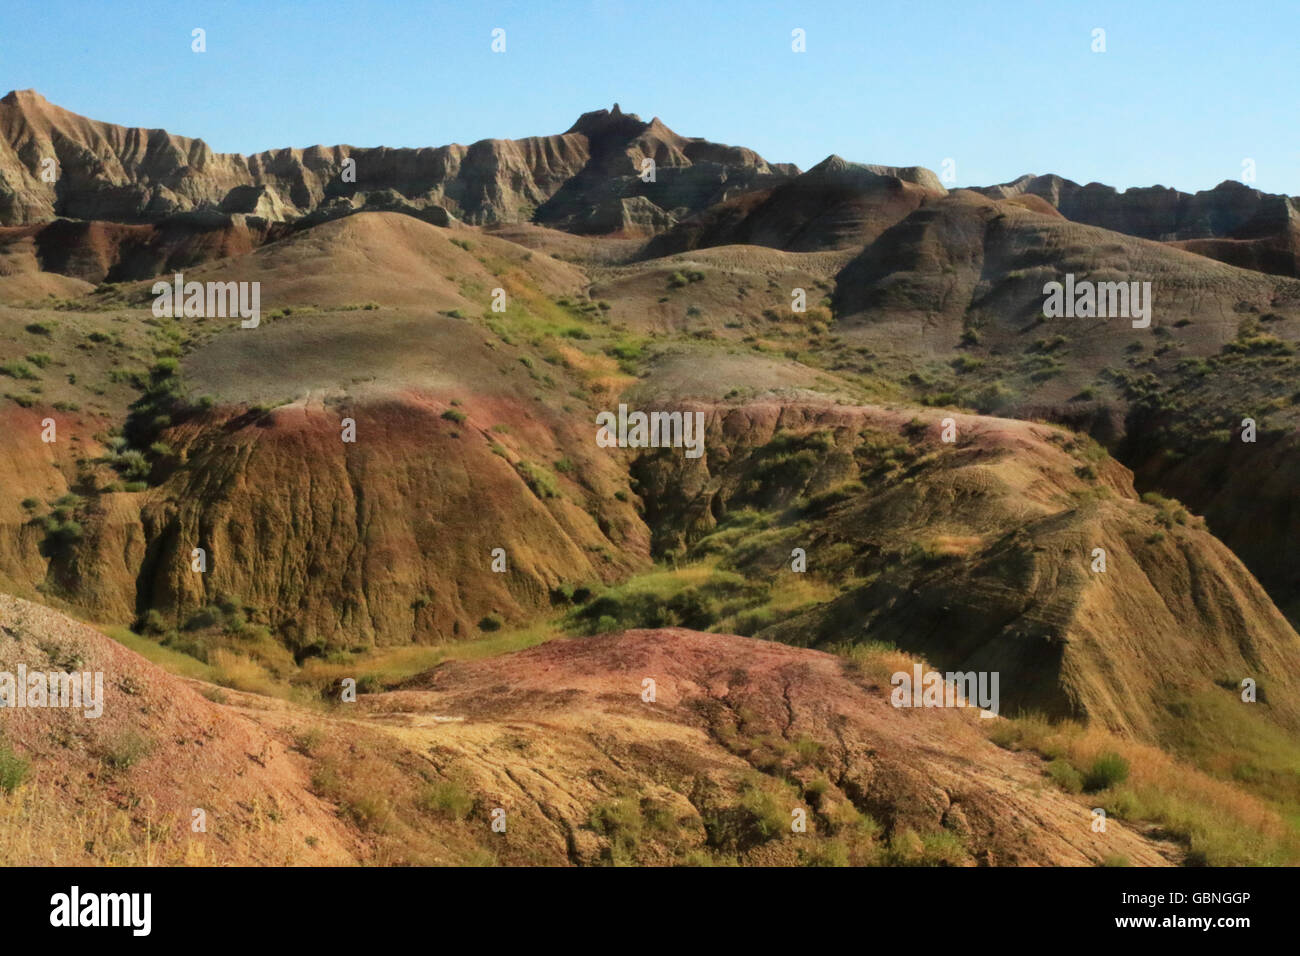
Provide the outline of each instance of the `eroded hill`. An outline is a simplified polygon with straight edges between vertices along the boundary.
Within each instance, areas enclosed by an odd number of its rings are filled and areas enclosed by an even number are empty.
[[[1048,426],[971,416],[767,402],[711,411],[708,453],[696,463],[653,452],[633,466],[638,490],[647,502],[656,551],[707,561],[752,581],[793,576],[797,548],[811,577],[827,582],[830,596],[775,619],[754,616],[747,626],[760,636],[800,645],[841,646],[847,642],[886,641],[950,670],[1000,671],[1006,707],[1086,720],[1147,739],[1159,739],[1163,709],[1181,696],[1216,689],[1228,701],[1245,676],[1278,687],[1260,713],[1290,729],[1298,726],[1290,689],[1300,638],[1239,560],[1179,506],[1157,496],[1139,500],[1128,472],[1093,443]]]
[[[984,736],[974,711],[900,711],[890,706],[880,679],[834,656],[739,638],[677,630],[635,632],[551,644],[496,660],[445,666],[395,691],[322,710],[260,703],[254,698],[171,677],[93,630],[35,605],[0,597],[0,659],[7,668],[70,667],[103,672],[106,690],[102,717],[92,720],[64,709],[6,710],[0,725],[5,776],[0,801],[0,840],[7,863],[264,863],[598,864],[607,862],[794,864],[1094,865],[1119,857],[1136,866],[1177,863],[1182,850],[1116,821],[1099,835],[1084,800],[1041,785],[1041,761],[994,747]],[[646,676],[657,682],[654,702],[641,699]],[[794,810],[806,814],[806,830],[793,830]]]

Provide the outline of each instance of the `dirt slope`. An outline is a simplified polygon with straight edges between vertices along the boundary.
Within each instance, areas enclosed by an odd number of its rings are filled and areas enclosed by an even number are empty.
[[[630,506],[611,497],[619,476],[591,455],[582,472],[529,488],[530,468],[547,468],[537,457],[552,425],[567,443],[550,454],[580,447],[574,432],[523,407],[467,400],[464,423],[448,420],[443,413],[460,411],[443,399],[411,392],[342,409],[312,403],[287,405],[266,414],[211,420],[172,432],[169,438],[186,463],[142,508],[145,548],[131,553],[139,611],[156,607],[176,626],[219,595],[233,595],[259,610],[256,619],[281,633],[294,649],[418,642],[469,636],[486,617],[514,622],[550,605],[550,590],[564,582],[608,579],[644,562],[645,537]],[[510,422],[523,453],[505,450],[489,429]],[[192,547],[207,548],[210,572],[196,575],[189,565]],[[342,442],[344,416],[356,421],[356,443]],[[496,548],[506,551],[505,571],[493,570]]]
[[[261,281],[264,308],[299,304],[323,306],[376,302],[385,305],[420,305],[429,310],[474,306],[478,312],[490,305],[487,293],[472,303],[459,292],[467,282],[491,287],[498,284],[480,257],[497,257],[526,271],[530,278],[547,290],[571,292],[582,282],[581,274],[572,266],[538,253],[524,260],[524,250],[506,241],[443,229],[397,213],[363,213],[320,225],[258,249],[253,255],[212,263],[191,271],[199,281]],[[469,249],[453,244],[453,239],[470,244]]]
[[[7,862],[273,864],[390,862],[594,864],[619,859],[655,864],[734,858],[756,866],[812,862],[847,843],[861,862],[941,862],[953,865],[1093,865],[1120,855],[1134,865],[1166,865],[1180,858],[1176,847],[1138,834],[1117,820],[1096,835],[1086,803],[1044,785],[1039,759],[993,747],[972,710],[897,710],[887,702],[887,685],[834,656],[736,637],[678,630],[638,631],[554,643],[494,660],[446,665],[392,693],[367,694],[326,714],[172,677],[92,629],[35,605],[0,595],[0,666],[103,671],[106,691],[103,715],[95,720],[65,709],[8,709],[0,715],[0,739],[30,770],[15,794],[0,797],[0,841]],[[465,799],[453,815],[421,801],[430,780]],[[807,833],[765,827],[798,806],[808,813]],[[630,846],[626,805],[652,815],[653,824]],[[206,809],[206,833],[191,832],[192,809]],[[507,833],[490,830],[493,808],[506,811]],[[655,703],[640,699],[645,676],[657,681]]]
[[[131,225],[100,221],[77,221],[60,219],[50,223],[0,229],[0,261],[14,274],[41,272],[80,279],[93,283],[139,280],[184,270],[199,262],[246,254],[273,234],[267,222],[243,216],[208,212],[177,214],[154,224]]]
[[[266,865],[336,865],[354,860],[358,840],[336,819],[332,808],[308,792],[309,774],[305,761],[290,752],[285,741],[199,693],[93,629],[40,606],[0,594],[0,671],[15,673],[21,663],[31,670],[103,672],[103,715],[89,719],[83,710],[48,708],[0,709],[0,738],[32,768],[26,792],[6,800],[0,819],[0,843],[6,863],[85,865],[113,862]],[[192,831],[194,808],[206,810],[206,832]]]
[[[766,773],[812,786],[819,777],[830,785],[810,804],[797,783],[775,798],[784,819],[796,805],[809,810],[810,830],[750,845],[748,835],[739,840],[743,860],[764,864],[797,863],[812,849],[807,844],[837,829],[825,820],[845,801],[880,824],[886,833],[957,834],[966,865],[1088,865],[1121,853],[1138,866],[1171,863],[1176,854],[1129,831],[1091,834],[1087,807],[1061,794],[1038,787],[1035,761],[995,748],[984,738],[973,711],[906,711],[889,705],[887,683],[858,673],[835,656],[732,636],[669,629],[634,631],[548,644],[498,660],[448,664],[413,682],[410,689],[364,700],[371,714],[421,739],[437,742],[441,761],[473,781],[473,788],[527,827],[527,840],[545,839],[548,853],[590,863],[609,852],[609,841],[589,831],[591,804],[629,793],[670,807],[681,844],[698,846],[719,835],[718,810],[771,751],[786,752]],[[513,760],[488,743],[506,733],[526,739],[528,760]],[[640,698],[646,677],[657,684],[654,704]],[[430,723],[433,714],[459,718],[455,723]]]

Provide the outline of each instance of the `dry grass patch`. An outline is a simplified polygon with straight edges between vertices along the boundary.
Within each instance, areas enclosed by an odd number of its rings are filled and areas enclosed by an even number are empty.
[[[1128,775],[1096,790],[1086,800],[1122,820],[1157,824],[1188,847],[1187,863],[1217,866],[1300,864],[1300,837],[1282,815],[1265,801],[1228,782],[1218,780],[1150,745],[1125,739],[1099,728],[1089,728],[1070,721],[1054,724],[1039,716],[995,720],[987,730],[991,741],[1007,749],[1033,751],[1053,761],[1047,772],[1068,791],[1077,774],[1085,790],[1107,780],[1095,780],[1099,767],[1114,766],[1114,755],[1128,764]]]

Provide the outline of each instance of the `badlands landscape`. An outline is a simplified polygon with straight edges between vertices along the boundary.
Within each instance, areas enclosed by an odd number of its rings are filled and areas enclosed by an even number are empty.
[[[1161,187],[1123,190],[1038,174],[978,189],[949,189],[929,168],[873,166],[832,155],[806,171],[612,108],[587,112],[557,135],[415,149],[327,147],[219,154],[200,140],[86,118],[22,89],[0,103],[0,671],[103,672],[103,716],[44,706],[0,710],[0,859],[15,864],[375,865],[1242,866],[1300,863],[1300,573],[1289,552],[1300,526],[1300,242],[1296,199],[1229,182],[1193,195]],[[1092,282],[1151,282],[1150,319],[1045,316],[1044,285],[1069,275]],[[895,675],[918,668],[999,675],[997,708],[897,706]],[[598,441],[597,417],[623,407],[702,421],[700,451]],[[257,285],[258,314],[157,306],[178,275],[186,282]]]

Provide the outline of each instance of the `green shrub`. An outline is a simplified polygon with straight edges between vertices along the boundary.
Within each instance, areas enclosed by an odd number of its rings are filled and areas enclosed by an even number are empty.
[[[789,826],[791,818],[788,810],[782,807],[771,793],[757,787],[749,787],[742,796],[739,807],[747,814],[756,833],[765,841],[783,834]]]
[[[473,797],[454,781],[444,780],[429,785],[418,797],[417,806],[422,810],[432,814],[457,820],[462,820],[472,812],[475,802]]]
[[[532,492],[539,498],[554,498],[559,496],[559,491],[554,476],[544,469],[529,462],[521,460],[514,464],[517,472]]]
[[[71,518],[63,520],[53,516],[47,516],[45,522],[46,540],[49,545],[57,548],[80,540],[84,534],[84,530],[79,522]]]
[[[792,807],[783,807],[773,794],[754,783],[749,783],[745,787],[737,804],[704,814],[704,823],[710,845],[720,848],[742,851],[781,836],[789,827],[791,819],[789,811]]]
[[[148,741],[135,730],[127,729],[116,736],[105,746],[102,756],[104,763],[116,770],[128,769],[146,756],[151,748]]]
[[[723,588],[701,588],[687,587],[675,593],[662,593],[652,590],[642,591],[610,588],[575,615],[589,634],[631,628],[687,627],[696,630],[707,630],[719,619],[718,597],[724,597]]]
[[[1079,793],[1083,788],[1084,781],[1083,777],[1075,767],[1062,757],[1048,763],[1047,773],[1056,784],[1068,793]]]
[[[0,791],[11,793],[26,780],[30,768],[28,762],[18,755],[4,742],[0,740]]]
[[[813,844],[810,848],[800,849],[800,861],[803,866],[810,867],[846,867],[850,865],[850,860],[848,850],[842,842],[832,839],[822,839]]]
[[[744,636],[752,636],[764,628],[776,623],[777,616],[773,610],[767,607],[760,607],[739,613],[733,620],[732,629],[738,634]]]
[[[295,747],[303,754],[307,756],[314,756],[319,747],[324,743],[325,735],[319,728],[311,728],[295,737]]]
[[[949,831],[941,831],[922,836],[922,848],[921,865],[930,866],[963,866],[968,857],[964,844],[958,835]]]
[[[0,373],[19,380],[36,380],[38,377],[32,369],[26,363],[19,361],[11,361],[0,365]]]
[[[1190,516],[1186,509],[1177,500],[1166,497],[1155,492],[1146,492],[1140,497],[1143,502],[1157,509],[1156,522],[1167,528],[1171,528],[1175,525],[1186,525]]]
[[[638,804],[633,799],[618,799],[598,804],[592,808],[589,815],[588,824],[592,829],[628,849],[634,848],[642,830],[643,822]]]
[[[360,828],[374,832],[384,832],[389,828],[392,817],[392,809],[386,797],[372,795],[365,795],[343,802],[342,808]]]
[[[112,453],[106,457],[110,465],[125,479],[129,481],[142,481],[147,479],[152,470],[152,466],[143,452],[136,449],[128,449]]]
[[[216,626],[221,621],[222,615],[221,609],[213,605],[207,605],[190,615],[184,623],[183,629],[187,631],[202,630]]]
[[[1104,790],[1121,783],[1128,778],[1130,767],[1126,759],[1117,752],[1105,752],[1096,758],[1084,778],[1083,787],[1088,793]]]

